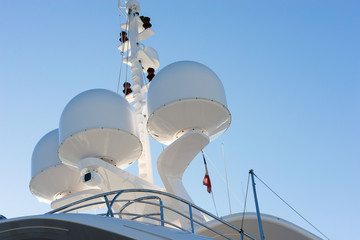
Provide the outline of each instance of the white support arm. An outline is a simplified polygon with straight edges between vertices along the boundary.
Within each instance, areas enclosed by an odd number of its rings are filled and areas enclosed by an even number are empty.
[[[157,166],[159,174],[163,182],[167,192],[178,196],[192,202],[191,198],[185,189],[183,183],[182,178],[183,174],[188,166],[195,157],[204,147],[208,145],[210,141],[208,137],[200,131],[194,130],[187,133],[178,139],[166,148],[159,157],[157,161]]]

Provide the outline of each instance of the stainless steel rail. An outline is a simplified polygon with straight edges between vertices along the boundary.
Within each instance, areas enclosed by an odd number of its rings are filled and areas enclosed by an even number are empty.
[[[175,195],[160,191],[148,189],[126,189],[100,194],[77,201],[48,212],[47,214],[62,213],[67,213],[79,210],[88,207],[96,205],[105,205],[107,209],[106,217],[111,217],[118,216],[120,219],[123,216],[133,216],[133,220],[140,218],[145,218],[157,221],[163,226],[167,224],[182,230],[186,230],[181,227],[169,222],[164,219],[164,208],[179,215],[189,220],[192,234],[195,232],[194,225],[195,224],[199,225],[226,239],[232,239],[212,228],[207,226],[203,223],[198,221],[193,218],[193,209],[195,209],[202,213],[223,224],[233,230],[239,233],[240,237],[244,236],[250,239],[255,240],[257,239],[235,226],[201,208],[190,202]],[[151,205],[159,207],[159,213],[140,214],[132,213],[124,213],[123,211],[134,203]],[[189,216],[168,206],[164,205],[162,200],[158,195],[165,196],[183,203],[189,207]],[[155,195],[140,197],[132,200],[116,199],[121,195],[125,193],[136,193],[153,194]],[[118,213],[114,213],[112,208],[115,203],[119,203],[124,201],[124,205],[120,209]],[[91,203],[85,203],[98,198],[102,198],[105,200]],[[160,201],[158,203],[146,201],[153,199]],[[160,215],[160,218],[154,217]],[[105,215],[104,213],[99,215]]]

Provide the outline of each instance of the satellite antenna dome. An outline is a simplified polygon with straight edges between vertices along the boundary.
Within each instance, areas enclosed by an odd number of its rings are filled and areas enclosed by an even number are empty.
[[[71,166],[78,167],[78,162],[84,158],[93,157],[99,158],[119,168],[125,168],[137,160],[140,156],[142,152],[142,145],[138,137],[134,111],[131,105],[122,97],[114,92],[103,89],[95,89],[83,92],[73,98],[66,106],[61,115],[59,131],[60,146],[58,152],[58,156],[63,163]]]
[[[32,156],[32,165],[31,174],[32,178],[29,186],[31,193],[37,197],[41,201],[48,203],[65,196],[75,190],[79,190],[87,188],[87,186],[81,183],[81,177],[78,171],[62,164],[58,157],[57,152],[59,144],[59,140],[58,129],[55,129],[42,137],[35,147]]]
[[[204,65],[193,61],[180,61],[169,65],[159,71],[149,86],[148,97],[148,104],[149,118],[147,124],[148,131],[153,138],[162,143],[168,145],[187,132],[191,130],[200,130],[212,140],[213,140],[227,130],[231,121],[231,115],[227,107],[224,88],[219,78],[214,72]]]

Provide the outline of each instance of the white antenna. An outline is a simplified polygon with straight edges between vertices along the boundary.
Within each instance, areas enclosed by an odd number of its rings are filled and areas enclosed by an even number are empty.
[[[224,150],[224,145],[222,142],[222,150],[224,165],[225,171],[225,175],[227,188],[228,202],[230,213],[231,214],[232,214],[231,205],[230,199],[229,188],[228,180],[227,171],[226,162]]]

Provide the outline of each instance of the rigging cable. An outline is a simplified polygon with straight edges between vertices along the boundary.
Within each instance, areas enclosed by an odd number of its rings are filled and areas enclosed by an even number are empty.
[[[229,190],[228,177],[227,173],[226,162],[224,150],[224,145],[222,142],[222,152],[224,164],[225,171],[225,175],[227,188],[228,202],[230,213],[231,214],[232,214],[231,207],[230,197]]]
[[[214,199],[213,190],[211,192],[212,198],[216,213],[217,217],[219,217],[217,209],[216,204]]]
[[[122,57],[121,58],[121,62],[119,74],[117,88],[117,94],[119,94],[119,89],[121,78],[122,68],[123,64],[123,60],[124,56],[123,52],[121,52]]]
[[[147,80],[146,81],[147,77],[145,75],[144,69],[145,70],[143,66],[141,61],[139,59],[139,64],[140,64],[143,77],[143,82],[145,85],[147,89],[147,92],[149,87],[148,84],[149,83],[151,82]],[[145,48],[145,45],[141,43],[138,44],[142,46]]]
[[[244,200],[245,199],[245,195],[243,183],[241,180],[241,189],[243,196]],[[245,208],[245,210],[246,210],[246,209]]]
[[[204,153],[206,157],[210,162],[210,163],[214,169],[215,169],[217,173],[220,177],[225,184],[226,182],[224,178],[221,174],[220,172],[215,165],[209,156],[205,153]],[[241,201],[236,194],[234,194],[233,195],[237,201],[240,205],[242,204]],[[235,191],[231,188],[231,187],[230,185],[229,188],[233,194]]]
[[[119,89],[121,77],[123,63],[124,53],[125,44],[123,42],[122,46],[123,45],[121,53],[121,61],[119,74],[117,88],[117,94],[119,94]],[[120,25],[120,32],[122,31],[121,26],[121,15],[119,15]]]
[[[148,86],[149,88],[148,84],[150,82],[145,79],[147,79],[143,70],[144,69],[140,60],[139,62],[142,69],[143,79],[143,81],[147,89],[148,92]]]
[[[247,200],[248,190],[249,184],[250,172],[248,175],[247,186],[245,199],[243,213],[241,224],[241,229],[240,227],[241,231],[243,228],[243,224],[245,215],[246,207]]]
[[[129,40],[127,41],[122,42],[122,48],[121,53],[122,57],[121,58],[121,62],[119,74],[117,88],[117,94],[119,94],[120,83],[121,81],[122,68],[124,56],[124,52],[126,49],[126,45],[130,45]],[[130,50],[128,46],[127,50],[127,54],[126,61],[127,62],[126,66],[126,70],[125,83],[128,82],[127,79],[128,70],[128,66],[129,52]],[[127,18],[127,21],[125,26],[125,30],[128,30],[129,33],[130,28],[129,19],[130,19],[129,15],[125,15],[123,11],[120,9],[122,13],[123,13],[125,18]],[[121,15],[119,15],[120,25],[120,32],[122,32],[121,21]]]
[[[127,62],[126,66],[125,81],[126,84],[128,81],[128,75],[127,77],[128,73],[129,59],[130,46],[131,48],[130,44],[130,40],[131,36],[129,35],[129,40],[127,41],[129,45],[129,48],[127,49],[126,64]],[[130,8],[127,16],[126,30],[128,30],[128,34],[130,31],[130,18],[129,14],[131,14],[131,10]]]
[[[211,183],[210,185],[210,191],[212,198],[215,210],[217,217],[219,217],[215,201],[213,191],[213,189],[215,188],[211,187]],[[206,172],[206,174],[208,174],[208,170],[206,165],[205,154],[202,149],[201,151],[204,161]]]
[[[283,202],[290,208],[298,215],[310,225],[315,229],[327,239],[330,240],[330,239],[317,228],[309,221],[304,217],[289,204],[282,198],[273,190],[264,182],[254,173],[255,177],[262,183],[273,193]]]

